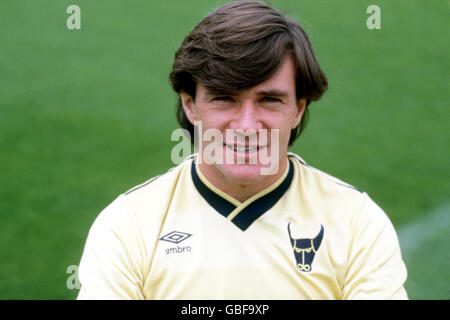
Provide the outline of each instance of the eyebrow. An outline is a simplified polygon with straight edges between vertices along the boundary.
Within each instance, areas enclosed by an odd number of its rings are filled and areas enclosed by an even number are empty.
[[[267,90],[261,90],[256,92],[257,95],[266,96],[272,96],[277,97],[284,98],[288,97],[288,93],[285,91],[277,89],[271,89]]]
[[[229,96],[227,95],[233,95],[232,93],[228,93],[220,90],[215,89],[211,89],[207,88],[206,91],[205,96],[208,97],[213,97],[221,95]]]
[[[285,98],[289,96],[289,94],[285,91],[278,89],[269,89],[267,90],[260,90],[255,93],[259,96],[270,96],[274,97]],[[229,96],[236,95],[232,93],[228,93],[220,90],[211,89],[207,89],[206,92],[205,96],[208,97],[212,97],[220,95],[224,95]]]

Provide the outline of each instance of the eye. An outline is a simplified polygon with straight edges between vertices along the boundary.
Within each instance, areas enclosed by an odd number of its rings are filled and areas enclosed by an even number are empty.
[[[211,100],[216,101],[232,102],[233,100],[233,98],[229,96],[218,96],[216,97],[215,97]]]
[[[269,103],[276,102],[280,102],[281,100],[277,98],[271,97],[263,97],[261,100],[261,102],[271,102]]]

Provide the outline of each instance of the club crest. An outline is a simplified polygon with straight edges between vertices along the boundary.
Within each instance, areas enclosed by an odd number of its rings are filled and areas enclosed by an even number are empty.
[[[312,265],[315,255],[321,244],[323,238],[324,232],[324,228],[322,224],[319,234],[313,239],[296,239],[292,238],[290,228],[290,224],[289,222],[287,228],[290,239],[291,245],[293,250],[297,265],[297,270],[304,272],[310,272],[312,269]]]

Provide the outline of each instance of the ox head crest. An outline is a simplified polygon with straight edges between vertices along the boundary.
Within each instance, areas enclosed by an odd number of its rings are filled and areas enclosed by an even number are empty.
[[[316,253],[320,246],[323,238],[324,232],[324,228],[322,225],[318,235],[313,239],[293,239],[291,235],[290,228],[290,222],[287,227],[290,240],[296,261],[298,271],[306,272],[310,272],[313,268],[311,266]]]

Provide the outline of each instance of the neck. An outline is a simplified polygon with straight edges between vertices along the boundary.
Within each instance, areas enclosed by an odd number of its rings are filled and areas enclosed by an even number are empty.
[[[215,165],[209,165],[203,162],[197,166],[203,176],[215,187],[240,202],[244,202],[251,197],[269,187],[278,181],[283,175],[287,169],[288,161],[287,157],[281,158],[278,171],[272,175],[258,175],[254,176],[250,179],[241,179],[230,174],[226,174],[225,170]]]

